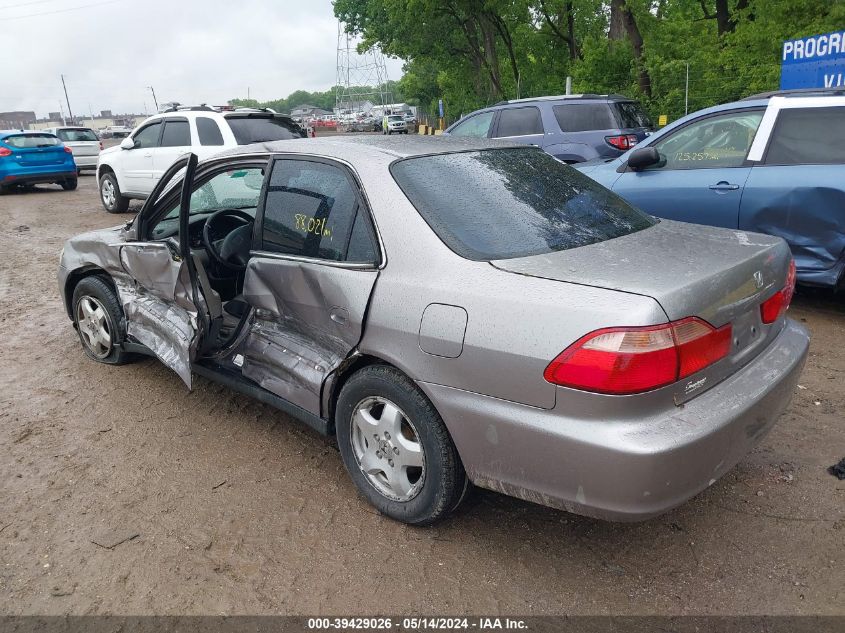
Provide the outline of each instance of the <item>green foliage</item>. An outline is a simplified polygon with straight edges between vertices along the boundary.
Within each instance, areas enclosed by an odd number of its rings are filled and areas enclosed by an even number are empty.
[[[240,107],[267,107],[279,112],[288,113],[292,110],[303,105],[314,106],[325,110],[332,111],[336,104],[336,97],[339,87],[335,86],[324,92],[310,92],[302,90],[297,90],[286,97],[262,102],[254,99],[243,99],[237,98],[228,100],[229,105]],[[389,80],[385,86],[392,94],[395,102],[404,101],[406,93],[401,82]],[[374,88],[366,87],[360,87],[362,92],[374,91]]]
[[[573,92],[620,93],[639,98],[653,115],[668,114],[671,120],[683,115],[687,66],[689,70],[689,111],[737,99],[752,93],[778,88],[782,40],[845,28],[845,0],[694,0],[334,0],[335,14],[355,33],[362,35],[365,45],[378,44],[385,53],[405,59],[405,75],[399,83],[406,99],[416,101],[424,109],[434,113],[438,97],[444,99],[449,119],[502,99],[563,93],[567,74],[573,77]],[[716,5],[727,9],[721,15]]]

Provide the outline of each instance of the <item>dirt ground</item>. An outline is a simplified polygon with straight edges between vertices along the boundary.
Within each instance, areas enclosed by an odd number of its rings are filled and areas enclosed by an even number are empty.
[[[13,614],[413,614],[845,614],[845,485],[825,470],[845,455],[845,297],[801,290],[790,313],[812,329],[811,355],[792,405],[771,435],[733,471],[695,499],[665,516],[640,524],[609,524],[542,507],[478,490],[454,518],[430,529],[410,528],[379,516],[359,498],[345,472],[335,446],[281,413],[201,378],[190,394],[176,375],[152,359],[117,368],[88,361],[62,308],[56,285],[56,267],[63,240],[84,230],[115,225],[133,217],[107,215],[100,206],[93,176],[82,176],[77,192],[41,185],[35,192],[0,195],[0,558],[0,613]]]

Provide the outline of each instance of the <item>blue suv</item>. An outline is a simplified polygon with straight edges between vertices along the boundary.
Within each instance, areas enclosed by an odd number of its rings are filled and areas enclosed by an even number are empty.
[[[494,106],[473,112],[448,128],[443,134],[455,136],[498,138],[539,146],[553,156],[567,163],[576,163],[601,158],[616,158],[651,134],[652,123],[638,102],[620,95],[582,94],[578,95],[550,96],[499,102]]]
[[[0,130],[0,192],[19,186],[27,186],[39,183],[58,183],[64,190],[74,190],[77,186],[77,168],[70,148],[65,146],[55,135],[43,132],[16,130]]]
[[[807,285],[845,288],[845,89],[823,91],[791,91],[761,95],[695,112],[665,127],[622,157],[577,165],[578,169],[648,213],[669,219],[736,229],[739,242],[754,243],[754,237],[745,231],[781,236],[790,246],[796,264],[798,281]]]

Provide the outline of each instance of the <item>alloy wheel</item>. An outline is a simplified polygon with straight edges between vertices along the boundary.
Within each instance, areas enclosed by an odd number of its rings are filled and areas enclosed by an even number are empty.
[[[76,311],[76,318],[79,331],[84,343],[88,349],[96,358],[101,359],[107,357],[112,351],[112,338],[109,320],[105,308],[99,300],[86,294],[78,301]]]
[[[381,494],[396,501],[405,502],[414,498],[422,489],[425,479],[425,454],[420,438],[412,422],[397,405],[385,398],[373,396],[364,399],[353,409],[351,441],[354,456],[359,467],[371,485]]]
[[[114,185],[110,179],[107,178],[103,180],[101,188],[101,192],[102,198],[106,206],[110,208],[114,206],[116,196],[115,191]]]

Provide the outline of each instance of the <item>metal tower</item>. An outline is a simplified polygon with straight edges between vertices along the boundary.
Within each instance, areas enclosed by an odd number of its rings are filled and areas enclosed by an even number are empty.
[[[337,53],[336,106],[338,115],[344,111],[359,112],[367,101],[376,106],[384,106],[392,103],[392,95],[387,85],[388,78],[384,55],[378,47],[374,46],[363,53],[358,53],[356,40],[346,31],[342,22],[338,21]]]

